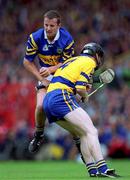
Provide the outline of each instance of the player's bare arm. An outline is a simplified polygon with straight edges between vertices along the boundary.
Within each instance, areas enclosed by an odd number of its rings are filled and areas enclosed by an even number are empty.
[[[49,75],[54,73],[62,64],[63,63],[59,63],[58,65],[47,67],[42,67],[39,72],[41,73],[39,74],[43,77],[45,77],[49,76]]]
[[[40,75],[39,71],[36,66],[34,62],[32,62],[28,61],[25,57],[23,63],[23,64],[26,69],[35,76],[37,80],[42,82],[45,86],[48,86],[49,85],[49,81],[45,79]]]
[[[76,89],[76,92],[81,96],[81,100],[84,102],[87,102],[88,100],[88,92],[86,90],[82,89]]]

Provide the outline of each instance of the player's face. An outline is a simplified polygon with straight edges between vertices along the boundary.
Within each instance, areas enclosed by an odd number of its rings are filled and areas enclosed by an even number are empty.
[[[44,28],[46,32],[47,36],[49,40],[53,40],[54,39],[58,29],[59,29],[60,25],[60,24],[57,23],[57,19],[56,18],[50,19],[46,17],[44,19]]]
[[[102,66],[103,62],[102,63],[102,59],[96,52],[96,58],[98,66]]]

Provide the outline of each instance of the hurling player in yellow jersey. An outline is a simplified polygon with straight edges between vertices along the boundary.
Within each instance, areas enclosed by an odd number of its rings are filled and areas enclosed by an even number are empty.
[[[100,45],[96,43],[89,43],[84,46],[80,56],[71,58],[64,63],[55,73],[48,88],[47,93],[44,99],[43,106],[44,109],[50,123],[54,122],[67,130],[74,136],[80,137],[81,146],[80,144],[81,150],[86,166],[91,177],[96,177],[100,176],[105,177],[116,177],[118,176],[113,169],[109,169],[105,160],[104,160],[98,138],[98,134],[97,130],[94,126],[91,119],[87,113],[87,112],[83,110],[77,102],[74,95],[77,93],[81,96],[83,101],[86,101],[88,98],[88,94],[86,90],[86,87],[90,80],[96,68],[99,68],[103,64],[104,58],[104,53]]]

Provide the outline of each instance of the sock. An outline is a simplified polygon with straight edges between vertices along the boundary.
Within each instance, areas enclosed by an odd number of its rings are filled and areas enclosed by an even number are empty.
[[[105,160],[104,159],[99,161],[96,163],[97,168],[100,173],[105,173],[105,172],[108,168]]]
[[[85,163],[85,161],[81,152],[80,145],[80,138],[76,137],[77,138],[73,138],[74,141],[79,153],[80,153],[82,161]]]
[[[90,175],[95,174],[99,173],[98,172],[97,168],[94,162],[86,164],[86,166]]]

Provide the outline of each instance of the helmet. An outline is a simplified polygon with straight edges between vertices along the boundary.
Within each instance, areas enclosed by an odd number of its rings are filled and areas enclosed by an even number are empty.
[[[95,58],[96,59],[97,67],[101,66],[104,62],[104,52],[102,48],[99,44],[95,43],[92,42],[92,43],[85,44],[85,45],[82,50],[81,53],[82,54],[86,54],[91,56]]]

